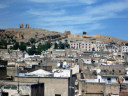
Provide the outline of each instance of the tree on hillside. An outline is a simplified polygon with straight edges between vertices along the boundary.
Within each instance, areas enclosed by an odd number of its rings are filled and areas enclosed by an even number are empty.
[[[11,49],[16,50],[19,48],[19,43],[17,41]]]
[[[42,35],[45,36],[45,34]]]
[[[67,40],[66,39],[64,43],[60,41],[59,44],[55,43],[54,48],[55,49],[61,49],[70,48],[70,45],[69,45]]]
[[[30,38],[29,41],[31,44],[35,43],[36,41],[36,39],[34,38]]]
[[[51,43],[47,43],[43,45],[39,45],[38,48],[35,48],[34,44],[32,47],[33,48],[28,49],[28,51],[27,51],[29,55],[35,55],[33,54],[40,55],[42,51],[46,51],[47,50],[52,46]]]
[[[21,51],[25,51],[27,46],[26,47],[26,43],[22,42],[21,43],[19,47],[19,48]]]
[[[30,46],[30,42],[25,43],[29,46]]]
[[[35,46],[33,44],[32,48],[28,49],[28,51],[27,51],[29,55],[33,55],[37,53]]]
[[[65,47],[63,42],[62,44],[61,40],[58,45],[59,50],[60,49],[64,49]]]
[[[0,41],[0,49],[7,49],[7,41],[3,39]]]
[[[70,45],[68,44],[68,40],[65,40],[65,44],[64,42],[65,48],[70,48]]]
[[[128,43],[126,43],[125,46],[128,46]]]
[[[24,39],[24,35],[21,35],[22,39]]]
[[[110,45],[115,45],[117,43],[113,42],[110,42]]]
[[[54,49],[58,49],[58,44],[56,42],[54,45]]]
[[[39,45],[37,49],[37,53],[40,54],[41,54],[42,51],[46,51],[47,50],[52,46],[51,43],[47,43],[43,45]]]
[[[16,43],[16,40],[14,39],[11,40],[13,41],[11,42]]]

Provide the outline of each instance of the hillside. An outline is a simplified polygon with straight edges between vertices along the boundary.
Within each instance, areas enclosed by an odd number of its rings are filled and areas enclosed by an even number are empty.
[[[112,44],[125,45],[125,43],[128,43],[128,41],[122,40],[119,39],[114,37],[102,35],[97,34],[95,35],[86,35],[88,34],[84,35],[86,34],[82,35],[77,34],[75,35],[69,35],[68,38],[69,41],[79,41],[92,42],[101,41],[107,44]]]
[[[124,43],[128,43],[128,41],[122,40],[119,39],[114,37],[102,35],[97,34],[95,35],[89,35],[89,37],[94,38],[97,40],[102,41],[106,43],[114,42],[120,45],[123,45]]]
[[[28,28],[10,28],[8,29],[1,29],[0,31],[0,35],[2,38],[0,39],[5,39],[12,38],[19,42],[26,42],[31,38],[35,38],[37,40],[41,39],[44,40],[48,39],[52,37],[56,37],[54,36],[58,37],[56,36],[60,37],[63,36],[63,33],[61,33],[53,31],[46,30],[44,29],[30,28],[26,29]],[[51,37],[49,37],[50,35]]]
[[[54,41],[52,40],[57,40],[57,41],[64,37],[65,39],[66,35],[67,34],[54,31],[51,31],[43,29],[33,28],[10,28],[8,29],[0,29],[0,34],[1,38],[0,39],[3,39],[9,41],[16,40],[18,42],[27,42],[31,39],[29,38],[34,38],[37,40],[35,41],[45,40],[49,40]],[[128,41],[121,40],[110,36],[108,36],[96,34],[97,35],[87,35],[87,37],[83,38],[75,37],[77,38],[69,38],[67,39],[71,40],[69,39],[74,40],[72,39],[77,40],[92,41],[103,41],[105,43],[115,42],[115,43],[120,45],[124,45],[124,43],[128,43]]]

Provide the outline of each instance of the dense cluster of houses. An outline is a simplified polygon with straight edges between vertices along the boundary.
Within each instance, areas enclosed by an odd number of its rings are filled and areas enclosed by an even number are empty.
[[[30,55],[26,52],[23,52],[19,50],[0,49],[0,96],[128,96],[128,60],[128,53],[127,55],[128,50],[126,46],[118,47],[120,46],[105,44],[100,41],[93,42],[87,41],[72,41],[73,39],[69,41],[69,43],[71,48],[69,49],[52,49],[42,52],[41,55]]]

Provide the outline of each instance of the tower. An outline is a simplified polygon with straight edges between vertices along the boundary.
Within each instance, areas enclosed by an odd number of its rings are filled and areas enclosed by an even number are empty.
[[[68,31],[63,32],[67,35],[65,36],[71,35],[71,33],[72,32]]]
[[[25,28],[29,28],[29,23],[28,25],[27,23]]]
[[[23,28],[23,24],[21,24],[20,23],[19,28]]]
[[[83,32],[83,35],[87,35],[87,32]]]

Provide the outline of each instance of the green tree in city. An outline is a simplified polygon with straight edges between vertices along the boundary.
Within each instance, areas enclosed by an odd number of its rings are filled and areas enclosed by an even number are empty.
[[[67,40],[66,39],[64,43],[60,41],[59,41],[58,45],[56,42],[54,45],[54,49],[61,49],[70,48],[70,45],[69,45]]]
[[[22,42],[21,43],[19,47],[19,48],[21,51],[25,51],[27,46],[26,47],[26,43]]]
[[[16,50],[19,48],[19,43],[17,41],[12,48],[11,46],[11,49]]]
[[[46,51],[47,50],[52,46],[51,43],[46,43],[46,44],[38,46],[37,51],[38,54],[41,54],[42,51]]]
[[[7,49],[7,41],[3,39],[0,41],[0,49]]]
[[[70,45],[68,44],[68,40],[65,40],[65,45],[64,43],[65,47],[66,48],[70,48]]]
[[[60,41],[59,40],[58,48],[60,49],[64,49],[64,44]]]
[[[21,35],[22,39],[24,39],[24,35]]]
[[[54,49],[58,49],[58,44],[56,42],[54,45]]]
[[[27,51],[29,55],[33,55],[37,53],[35,46],[34,44],[32,47],[33,48],[28,49],[28,51]]]
[[[40,55],[42,51],[46,51],[47,50],[52,46],[51,43],[45,43],[47,44],[39,45],[38,48],[35,48],[34,44],[32,47],[33,48],[28,49],[28,51],[27,51],[29,55],[34,55],[32,54]]]
[[[110,45],[115,45],[117,43],[113,42],[110,42]]]
[[[127,46],[128,46],[128,43],[124,44]]]
[[[36,39],[34,38],[30,38],[29,41],[31,44],[35,43],[36,41]]]
[[[29,46],[31,45],[30,42],[27,42],[26,45]]]

